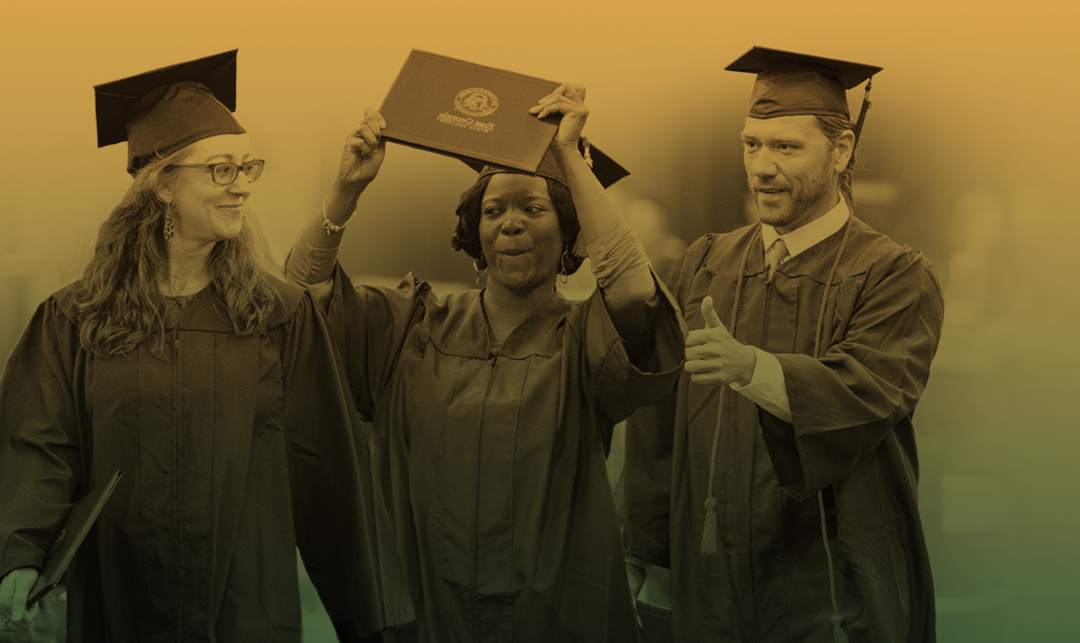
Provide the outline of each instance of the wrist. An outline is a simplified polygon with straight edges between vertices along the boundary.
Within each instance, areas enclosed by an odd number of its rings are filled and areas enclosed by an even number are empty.
[[[329,198],[333,200],[340,199],[354,203],[370,184],[373,179],[365,179],[354,181],[347,181],[337,177],[331,186]]]
[[[736,383],[741,388],[746,388],[751,384],[755,370],[757,361],[757,355],[752,346],[746,345],[742,345],[742,349],[745,355],[740,379]]]

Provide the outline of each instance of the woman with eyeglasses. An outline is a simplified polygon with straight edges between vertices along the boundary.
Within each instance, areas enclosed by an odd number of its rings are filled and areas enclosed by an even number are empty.
[[[295,552],[298,547],[341,639],[356,642],[412,618],[403,578],[392,556],[381,556],[378,525],[386,523],[386,510],[373,493],[366,439],[347,398],[323,319],[306,293],[269,275],[261,266],[263,247],[247,202],[265,163],[252,154],[248,135],[216,95],[234,93],[236,51],[98,86],[99,144],[127,141],[131,188],[100,229],[95,251],[81,280],[52,295],[38,309],[6,365],[0,393],[0,631],[23,630],[36,611],[25,604],[48,547],[72,504],[119,470],[124,473],[67,573],[67,641],[300,641],[302,619]]]
[[[385,155],[384,118],[374,109],[346,141],[335,182],[324,206],[300,235],[287,262],[287,275],[310,288],[325,306],[359,409],[373,420],[385,487],[391,489],[401,557],[407,568],[417,614],[416,629],[397,632],[406,641],[635,642],[637,629],[605,460],[615,425],[636,407],[659,399],[671,391],[681,367],[684,335],[681,317],[652,271],[640,243],[604,190],[626,172],[580,139],[588,112],[578,88],[565,84],[532,108],[535,116],[562,115],[547,156],[534,175],[488,167],[460,198],[452,241],[486,276],[485,288],[437,298],[426,283],[409,274],[396,289],[356,285],[334,261],[343,232],[357,200],[378,173]],[[586,301],[568,301],[555,289],[559,278],[577,270],[587,252],[598,285]]]

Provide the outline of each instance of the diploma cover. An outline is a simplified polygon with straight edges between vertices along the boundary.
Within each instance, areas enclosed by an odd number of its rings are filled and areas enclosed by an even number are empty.
[[[58,584],[78,548],[85,538],[115,487],[123,472],[117,470],[106,484],[98,486],[71,508],[62,526],[50,545],[37,580],[29,594],[27,605],[31,605],[39,600]]]
[[[379,109],[387,124],[382,136],[391,141],[465,160],[533,173],[537,170],[557,131],[560,114],[553,114],[540,120],[528,110],[558,87],[558,83],[413,49]]]

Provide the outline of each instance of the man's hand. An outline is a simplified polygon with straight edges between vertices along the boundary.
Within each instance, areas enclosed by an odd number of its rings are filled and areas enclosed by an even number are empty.
[[[701,305],[701,312],[705,322],[705,328],[691,331],[687,336],[684,370],[692,375],[692,381],[699,384],[718,386],[735,383],[739,386],[747,386],[752,379],[756,362],[756,354],[752,348],[735,340],[721,321],[713,308],[712,296],[706,296]]]

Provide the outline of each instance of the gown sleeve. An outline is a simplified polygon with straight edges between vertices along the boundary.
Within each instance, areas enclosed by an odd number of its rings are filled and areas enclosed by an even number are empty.
[[[402,569],[396,556],[387,509],[373,482],[368,435],[345,396],[344,372],[334,355],[327,329],[309,296],[304,297],[289,329],[283,348],[286,425],[289,435],[294,517],[301,556],[342,641],[361,641],[377,632],[414,619]]]
[[[424,317],[426,297],[430,294],[430,286],[409,273],[395,289],[356,287],[337,261],[338,248],[317,249],[298,237],[286,261],[286,274],[289,279],[311,292],[321,310],[325,311],[332,344],[341,356],[351,392],[364,420],[370,420],[374,411],[374,401],[387,384],[408,331]]]
[[[595,385],[592,395],[612,422],[622,422],[635,408],[657,402],[674,389],[683,363],[686,326],[675,301],[649,266],[641,246],[628,227],[622,226],[590,245],[598,288],[584,303],[585,330],[582,345],[588,372],[584,380]]]
[[[79,412],[74,402],[73,380],[74,364],[83,354],[79,346],[77,332],[60,310],[54,297],[39,306],[7,361],[0,383],[0,578],[15,568],[27,566],[40,568],[46,549],[76,496],[83,473]]]
[[[793,420],[790,424],[764,411],[759,412],[764,437],[781,486],[798,499],[822,489],[844,477],[891,429],[909,420],[929,378],[930,365],[937,348],[943,321],[944,294],[928,260],[908,248],[876,260],[863,277],[844,280],[836,294],[831,342],[820,358],[799,354],[776,354],[783,369]]]

